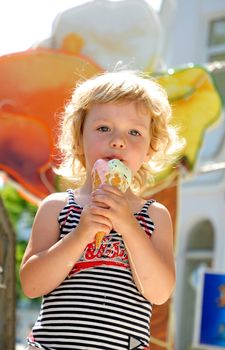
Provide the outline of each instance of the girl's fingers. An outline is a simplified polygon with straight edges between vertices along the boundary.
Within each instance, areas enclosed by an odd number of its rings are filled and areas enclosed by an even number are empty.
[[[92,203],[99,207],[108,209],[109,208],[112,206],[112,201],[113,203],[112,199],[105,197],[107,196],[102,195],[98,195],[94,197],[93,196]]]
[[[92,202],[98,203],[102,203],[103,204],[107,207],[110,207],[116,203],[121,200],[122,194],[118,196],[115,192],[108,192],[108,193],[105,191],[98,190],[92,193]]]
[[[107,209],[99,206],[93,206],[89,208],[91,209],[90,210],[91,214],[96,215],[102,216],[102,217],[106,216],[104,214],[104,210],[108,210]]]
[[[91,207],[90,210],[91,214],[94,215],[93,222],[98,223],[105,225],[110,228],[112,228],[112,225],[110,219],[105,215],[104,214],[104,210],[108,210],[100,207]]]
[[[101,191],[101,190],[106,192],[114,194],[119,196],[123,196],[123,194],[117,187],[105,184],[102,184],[95,192]]]
[[[98,224],[98,232],[101,232],[108,233],[112,230],[112,226],[109,226],[102,223],[101,224],[98,222],[96,222],[94,223]]]
[[[105,202],[104,204],[102,200],[97,200],[93,199],[92,202],[93,203],[98,205],[96,206],[102,207],[100,208],[105,208],[109,209],[109,204],[108,206]]]

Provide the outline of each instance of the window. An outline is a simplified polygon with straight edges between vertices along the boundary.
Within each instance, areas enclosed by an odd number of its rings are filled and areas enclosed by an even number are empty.
[[[182,310],[181,329],[179,337],[179,350],[198,350],[192,347],[194,328],[194,322],[196,302],[196,296],[198,281],[198,272],[205,267],[212,267],[213,261],[214,234],[212,225],[209,220],[203,220],[194,226],[189,235],[189,239],[188,239],[185,257],[185,266],[182,284],[182,303],[180,306]]]
[[[209,46],[225,44],[225,17],[219,19],[213,20],[210,22],[210,26],[209,41]]]
[[[208,60],[209,62],[218,61],[225,61],[225,15],[224,17],[211,20],[209,24],[208,41],[207,45],[208,47]]]

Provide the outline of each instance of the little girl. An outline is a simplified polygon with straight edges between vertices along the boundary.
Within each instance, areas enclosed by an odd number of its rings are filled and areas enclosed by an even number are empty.
[[[176,152],[182,145],[174,129],[168,124],[171,117],[171,109],[165,92],[156,82],[134,71],[119,71],[100,75],[81,83],[75,90],[63,116],[59,138],[59,146],[64,158],[59,170],[65,174],[65,170],[70,171],[76,181],[84,180],[78,189],[70,189],[65,193],[50,194],[41,204],[34,221],[31,236],[21,266],[21,283],[25,294],[31,298],[43,296],[40,314],[28,339],[29,349],[85,349],[106,350],[149,349],[150,335],[150,321],[153,304],[162,304],[168,299],[174,289],[175,275],[173,252],[173,236],[170,216],[166,208],[153,200],[146,201],[138,196],[138,192],[145,183],[151,179],[153,169],[171,156],[171,146]],[[94,162],[100,158],[106,160],[119,159],[131,170],[133,178],[132,186],[124,193],[111,185],[101,185],[98,190],[92,191],[91,173]],[[99,250],[95,245],[95,234],[102,231],[106,233]]]

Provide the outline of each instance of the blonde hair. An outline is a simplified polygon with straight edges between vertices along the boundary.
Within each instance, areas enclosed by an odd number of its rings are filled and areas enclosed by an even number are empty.
[[[183,146],[183,141],[178,137],[176,128],[169,124],[172,115],[170,106],[166,92],[154,79],[139,72],[126,70],[113,72],[106,72],[78,84],[73,92],[71,99],[66,106],[65,111],[62,116],[59,132],[58,145],[60,151],[62,155],[62,162],[57,172],[62,175],[68,177],[72,177],[79,185],[84,181],[86,173],[82,142],[83,128],[86,116],[91,107],[95,104],[120,103],[134,101],[138,107],[144,106],[151,118],[150,137],[150,146],[153,151],[153,155],[147,164],[143,164],[136,175],[133,180],[133,188],[140,189],[151,177],[154,171],[161,169],[169,162],[173,162]]]

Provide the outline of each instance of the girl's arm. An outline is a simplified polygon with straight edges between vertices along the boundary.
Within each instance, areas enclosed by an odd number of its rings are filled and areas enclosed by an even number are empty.
[[[127,231],[123,233],[123,237],[128,250],[129,257],[132,271],[135,282],[140,292],[151,302],[155,304],[161,304],[167,301],[170,296],[171,295],[175,285],[175,268],[173,250],[173,233],[171,219],[167,209],[162,205],[158,203],[153,203],[149,209],[149,214],[155,225],[155,229],[151,237],[147,236],[144,230],[140,227],[136,228],[135,223],[131,234]]]
[[[94,200],[98,203],[103,203],[108,206],[108,209],[98,207],[93,210],[100,215],[104,215],[110,219],[115,230],[122,234],[128,253],[133,276],[138,289],[149,301],[155,304],[162,304],[169,298],[173,290],[175,283],[175,268],[173,252],[173,233],[171,219],[168,210],[162,205],[158,203],[153,203],[149,209],[149,214],[155,225],[155,229],[151,238],[147,235],[130,210],[128,202],[124,195],[117,189],[111,186],[105,185],[102,188],[94,193]]]
[[[60,210],[64,207],[66,200],[66,194],[59,193],[48,196],[41,204],[34,220],[30,239],[23,258],[20,271],[21,284],[24,292],[28,297],[33,298],[41,296],[48,293],[57,287],[67,276],[74,265],[81,255],[87,244],[91,242],[94,238],[95,233],[102,230],[109,231],[112,228],[107,226],[107,219],[104,218],[96,223],[95,217],[89,213],[91,206],[84,207],[81,217],[79,225],[63,238],[59,240],[59,225],[57,220]]]
[[[82,242],[79,242],[77,238],[74,234],[74,230],[64,238],[59,241],[59,225],[57,220],[60,210],[64,207],[66,198],[63,199],[62,194],[54,194],[47,197],[41,204],[34,220],[30,239],[23,258],[20,271],[21,284],[24,292],[28,297],[33,298],[41,296],[48,293],[60,284],[68,274],[71,269],[71,264],[76,261],[81,253]]]

